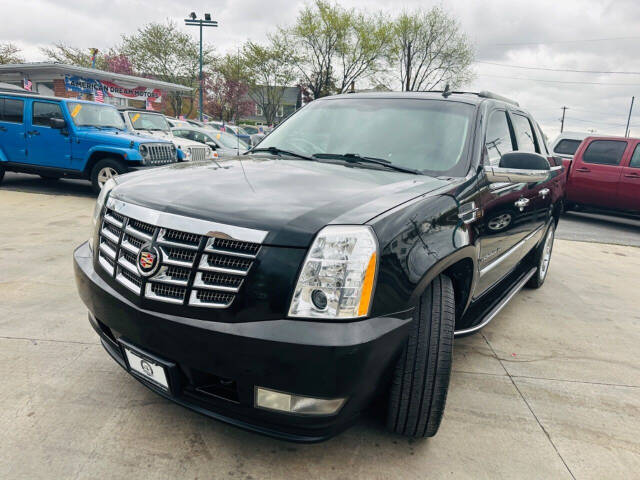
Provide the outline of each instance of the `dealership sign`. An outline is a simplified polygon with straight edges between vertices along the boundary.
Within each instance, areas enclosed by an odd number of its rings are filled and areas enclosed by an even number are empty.
[[[101,90],[107,97],[126,98],[134,100],[148,100],[155,102],[160,101],[162,95],[161,90],[139,86],[128,87],[108,81],[81,77],[77,76],[66,75],[64,79],[66,90],[75,92],[95,95],[96,91]]]

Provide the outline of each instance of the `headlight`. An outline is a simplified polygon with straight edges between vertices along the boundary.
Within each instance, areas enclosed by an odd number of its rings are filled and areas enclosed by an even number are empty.
[[[334,318],[360,318],[369,314],[377,267],[377,241],[372,229],[367,226],[327,226],[318,233],[306,257],[295,288],[289,312],[289,317]]]
[[[148,156],[149,152],[149,151],[148,147],[144,144],[141,144],[139,147],[140,154],[144,157]]]
[[[104,184],[100,192],[95,204],[94,211],[92,217],[92,226],[91,235],[89,240],[89,244],[93,252],[93,247],[95,239],[97,238],[97,234],[99,226],[99,220],[106,201],[111,191],[117,184],[114,178],[111,178]]]

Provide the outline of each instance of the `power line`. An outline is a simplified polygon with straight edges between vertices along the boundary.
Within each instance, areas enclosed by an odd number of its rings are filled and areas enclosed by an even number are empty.
[[[515,65],[506,64],[494,62],[483,61],[474,61],[474,63],[491,65],[509,68],[521,69],[534,70],[538,70],[560,72],[582,73],[599,74],[613,74],[636,75],[640,75],[640,72],[624,71],[599,71],[589,70],[567,69],[559,69],[544,67],[538,67]]]
[[[552,80],[540,79],[521,77],[516,77],[495,75],[485,74],[476,74],[479,76],[486,77],[499,78],[519,80],[532,81],[547,83],[570,84],[598,85],[617,86],[640,87],[640,83],[621,83],[599,82],[571,81]]]
[[[627,40],[635,40],[640,39],[640,36],[631,36],[627,37],[621,37],[599,38],[590,39],[574,40],[566,40],[544,41],[522,42],[500,43],[494,43],[484,44],[484,46],[507,46],[530,45],[557,44],[575,43],[592,42],[610,41]]]

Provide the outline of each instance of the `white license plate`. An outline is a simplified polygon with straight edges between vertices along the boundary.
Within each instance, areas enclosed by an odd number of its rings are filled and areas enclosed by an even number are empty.
[[[168,391],[169,387],[165,370],[163,366],[156,363],[147,358],[144,358],[135,352],[124,346],[124,350],[126,355],[130,369],[146,379],[151,381],[164,389]]]

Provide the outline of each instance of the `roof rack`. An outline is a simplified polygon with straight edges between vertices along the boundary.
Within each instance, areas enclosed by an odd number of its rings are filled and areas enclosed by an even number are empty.
[[[429,90],[425,93],[439,93],[444,94],[445,92],[448,96],[452,94],[464,94],[475,95],[479,97],[501,101],[512,104],[519,107],[519,103],[516,101],[489,91],[472,92],[470,91],[449,91],[451,90]]]
[[[482,91],[476,94],[480,97],[492,99],[501,101],[512,104],[516,106],[520,106],[518,102],[503,96],[487,91]]]

